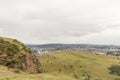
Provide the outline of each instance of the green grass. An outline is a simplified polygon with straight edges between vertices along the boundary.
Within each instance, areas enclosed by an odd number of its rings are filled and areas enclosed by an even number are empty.
[[[14,73],[14,70],[16,69],[9,69],[8,71],[8,68],[4,66],[0,65],[0,80],[76,80],[69,77],[64,75],[64,76],[57,75],[57,76],[51,74],[45,73],[33,74],[29,74],[21,71],[20,73]]]
[[[62,53],[58,53],[50,55],[45,55],[40,58],[40,59],[42,66],[42,71],[45,73],[47,73],[55,75],[62,75],[71,76],[69,77],[81,80],[93,80],[97,79],[104,80],[113,80],[117,78],[119,78],[119,77],[115,75],[111,75],[109,72],[108,67],[109,67],[114,64],[119,64],[120,60],[117,59],[113,57],[102,55],[93,54],[85,53],[78,53],[70,52],[72,53],[66,52],[60,52]]]
[[[24,45],[25,44],[15,39],[4,37],[0,37],[0,39],[1,39],[10,43],[13,44],[17,45],[21,52],[22,51],[24,51],[22,52],[27,51],[31,53],[30,51],[32,51]]]
[[[4,39],[2,40],[7,41],[11,43],[11,44],[15,44],[16,45],[20,47],[18,48],[22,48],[24,44],[15,39],[3,37],[0,37],[0,39]]]
[[[108,68],[114,64],[119,64],[120,60],[114,57],[102,55],[92,54],[88,53],[84,53],[66,52],[59,52],[61,53],[57,53],[48,55],[44,55],[41,57],[39,59],[41,63],[42,69],[42,73],[38,74],[28,74],[23,72],[19,73],[13,73],[14,69],[10,70],[12,69],[9,70],[5,67],[4,66],[0,66],[0,80],[118,80],[116,79],[120,80],[120,78],[119,76],[110,74]]]

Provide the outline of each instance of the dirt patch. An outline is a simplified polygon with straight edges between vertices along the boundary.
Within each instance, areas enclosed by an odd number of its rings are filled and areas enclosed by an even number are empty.
[[[0,70],[0,75],[3,76],[7,76],[11,74],[12,74],[12,72],[4,71]]]

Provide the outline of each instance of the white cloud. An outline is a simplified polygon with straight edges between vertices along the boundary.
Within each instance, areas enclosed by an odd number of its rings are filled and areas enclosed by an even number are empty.
[[[100,44],[120,44],[120,38],[119,40],[120,35],[119,31],[120,27],[120,12],[119,8],[120,8],[119,2],[120,2],[119,0],[3,0],[5,1],[0,1],[0,35],[19,39],[25,43],[36,43],[40,44],[49,43],[88,43],[95,44],[93,43]]]

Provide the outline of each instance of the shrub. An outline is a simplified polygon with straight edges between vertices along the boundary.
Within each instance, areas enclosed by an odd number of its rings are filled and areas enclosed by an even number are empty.
[[[17,53],[19,52],[19,50],[18,46],[17,46],[14,44],[9,44],[6,49],[5,51],[8,56],[12,56]]]
[[[0,38],[0,43],[4,43],[4,40]]]
[[[13,42],[19,42],[15,39],[13,39]]]
[[[68,66],[71,68],[73,68],[73,65]]]
[[[16,69],[14,69],[13,72],[16,73],[20,73],[20,70]]]
[[[63,70],[59,69],[60,72]]]
[[[113,65],[109,68],[108,69],[110,70],[110,74],[112,74],[120,76],[120,65]]]
[[[77,79],[79,79],[79,76],[76,74],[74,74],[74,77]]]
[[[5,45],[1,43],[0,44],[0,54],[1,56],[4,52],[5,54]]]

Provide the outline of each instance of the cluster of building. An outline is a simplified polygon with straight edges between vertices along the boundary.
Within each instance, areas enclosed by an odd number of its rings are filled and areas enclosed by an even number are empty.
[[[38,56],[40,56],[46,54],[52,54],[58,52],[86,52],[98,54],[112,55],[116,56],[120,56],[120,47],[112,46],[105,46],[107,47],[102,46],[98,47],[100,46],[91,46],[87,47],[89,46],[80,47],[76,46],[78,47],[67,47],[61,46],[63,47],[60,46],[58,47],[41,47],[43,48],[39,47],[31,47],[31,48],[33,52],[34,53]]]

